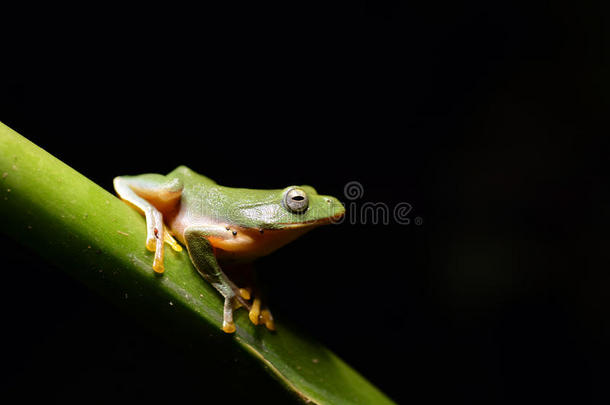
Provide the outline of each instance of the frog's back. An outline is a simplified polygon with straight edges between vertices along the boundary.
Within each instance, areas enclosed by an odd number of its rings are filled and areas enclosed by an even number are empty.
[[[167,175],[168,179],[176,178],[180,179],[186,189],[189,189],[196,185],[216,185],[217,183],[213,180],[207,177],[197,173],[186,166],[183,165],[179,166]]]
[[[165,177],[169,180],[178,179],[183,185],[180,202],[180,207],[174,218],[172,214],[172,227],[180,233],[190,225],[224,224],[228,223],[255,226],[259,225],[258,220],[252,220],[251,215],[244,214],[250,206],[257,206],[266,202],[275,202],[275,192],[268,190],[256,190],[221,186],[211,179],[197,173],[185,166],[179,166]]]
[[[196,218],[201,218],[205,222],[209,222],[213,218],[223,217],[223,214],[227,212],[227,207],[238,200],[233,194],[235,194],[235,189],[218,185],[215,181],[194,171],[187,167],[182,165],[175,169],[165,177],[170,180],[175,179],[180,180],[183,186],[182,190],[181,201],[182,210],[188,213],[188,217],[192,220]]]

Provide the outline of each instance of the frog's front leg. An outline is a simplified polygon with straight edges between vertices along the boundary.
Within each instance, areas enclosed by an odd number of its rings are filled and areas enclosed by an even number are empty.
[[[154,272],[163,273],[164,242],[169,243],[175,251],[180,251],[181,247],[166,230],[163,221],[163,215],[157,207],[161,207],[166,209],[171,208],[179,202],[182,190],[182,183],[177,179],[167,180],[164,176],[153,174],[148,174],[137,176],[122,176],[114,178],[114,186],[119,197],[136,207],[145,214],[147,229],[146,249],[155,253],[153,264]]]
[[[230,280],[222,270],[219,265],[214,254],[214,249],[208,238],[212,237],[223,237],[226,233],[226,229],[218,226],[189,226],[184,232],[184,237],[191,260],[194,265],[202,277],[206,279],[224,298],[223,323],[222,330],[228,333],[235,332],[235,325],[233,319],[233,310],[241,305],[250,310],[251,306],[244,298],[245,294]]]

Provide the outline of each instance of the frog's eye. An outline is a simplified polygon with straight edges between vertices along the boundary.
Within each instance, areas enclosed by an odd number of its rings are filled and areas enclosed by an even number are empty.
[[[308,206],[308,199],[307,195],[304,190],[295,187],[290,189],[285,193],[284,198],[284,204],[286,208],[295,213],[302,213],[307,210]]]

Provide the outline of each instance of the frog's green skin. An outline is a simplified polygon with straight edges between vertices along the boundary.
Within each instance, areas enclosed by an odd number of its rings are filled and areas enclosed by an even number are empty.
[[[164,241],[177,250],[181,250],[172,235],[187,247],[191,260],[201,275],[215,287],[225,298],[223,326],[225,332],[235,332],[232,313],[239,304],[250,310],[250,319],[256,324],[262,322],[270,329],[274,329],[272,316],[268,309],[260,310],[260,300],[257,296],[249,303],[251,290],[237,288],[221,269],[220,264],[249,262],[273,251],[315,227],[341,218],[345,212],[342,204],[334,197],[318,195],[311,186],[291,186],[283,189],[263,190],[224,187],[184,166],[180,166],[166,176],[158,174],[146,174],[135,176],[121,176],[114,179],[114,186],[119,196],[145,214],[147,225],[147,248],[156,253],[152,268],[159,273],[163,273],[163,255]],[[309,201],[305,208],[294,209],[304,198]],[[289,197],[297,195],[294,201]]]

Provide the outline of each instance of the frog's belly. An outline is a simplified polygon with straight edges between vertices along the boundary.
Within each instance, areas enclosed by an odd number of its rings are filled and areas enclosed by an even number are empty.
[[[262,233],[257,229],[240,228],[232,227],[227,236],[214,237],[214,236],[207,238],[215,249],[215,254],[219,261],[224,262],[247,262],[269,254],[295,239],[299,236],[306,232],[305,228],[300,229],[282,230],[266,230]],[[233,231],[238,232],[233,236]]]

